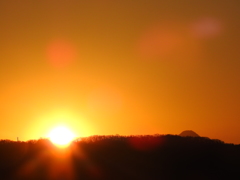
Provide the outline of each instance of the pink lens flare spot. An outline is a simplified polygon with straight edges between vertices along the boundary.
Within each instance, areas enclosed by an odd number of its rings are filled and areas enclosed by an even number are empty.
[[[202,18],[198,20],[191,24],[190,29],[192,35],[196,38],[213,38],[217,37],[222,34],[223,30],[223,26],[221,22],[217,19],[208,17],[209,18]]]
[[[180,33],[170,27],[158,26],[151,28],[148,30],[141,36],[139,41],[137,45],[137,51],[140,56],[146,58],[151,58],[168,56],[170,54],[181,46],[183,39]]]
[[[51,42],[50,42],[47,48],[47,58],[50,64],[54,67],[59,68],[63,68],[68,66],[71,65],[76,58],[77,53],[75,48],[73,44],[65,40],[61,39],[58,39]]]

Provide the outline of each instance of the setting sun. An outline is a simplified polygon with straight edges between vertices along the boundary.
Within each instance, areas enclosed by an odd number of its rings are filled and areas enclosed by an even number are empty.
[[[59,126],[51,130],[48,136],[52,142],[53,143],[58,146],[61,147],[65,147],[71,143],[71,141],[75,138],[75,134],[67,128],[63,126]]]

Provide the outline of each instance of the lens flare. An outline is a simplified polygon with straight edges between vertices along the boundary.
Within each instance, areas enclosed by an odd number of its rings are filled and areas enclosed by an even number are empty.
[[[68,41],[62,39],[58,39],[51,42],[49,44],[47,48],[47,58],[49,62],[53,67],[58,68],[64,68],[72,64],[76,57],[76,50],[73,44]]]
[[[194,22],[191,26],[191,31],[192,35],[196,38],[207,39],[211,38],[215,38],[222,34],[223,30],[223,27],[221,21],[215,18],[207,17],[209,18],[202,18]]]

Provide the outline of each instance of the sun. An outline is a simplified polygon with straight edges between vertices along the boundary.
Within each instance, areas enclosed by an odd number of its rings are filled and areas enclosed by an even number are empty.
[[[76,137],[73,132],[68,129],[67,127],[63,126],[58,126],[51,130],[49,134],[48,135],[48,136],[53,144],[54,144],[59,147],[65,147],[69,145],[74,139]]]

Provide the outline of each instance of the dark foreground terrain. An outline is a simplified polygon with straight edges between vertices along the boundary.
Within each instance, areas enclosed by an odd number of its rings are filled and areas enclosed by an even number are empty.
[[[44,139],[25,142],[19,142],[4,140],[0,140],[0,179],[22,180],[26,180],[30,179],[34,180],[47,179],[58,180],[77,179],[86,180],[84,179],[134,180],[175,179],[207,180],[218,179],[240,179],[240,145],[226,144],[219,140],[211,140],[207,138],[199,137],[183,137],[171,135],[154,135],[152,136],[94,136],[86,138],[73,142],[71,146],[65,149],[60,149],[51,144],[48,140]]]

